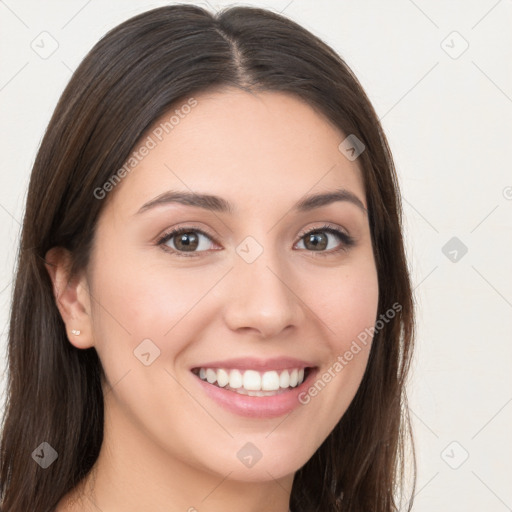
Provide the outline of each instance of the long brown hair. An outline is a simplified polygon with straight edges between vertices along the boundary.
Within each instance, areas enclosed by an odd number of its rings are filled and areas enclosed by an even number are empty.
[[[333,122],[344,134],[354,134],[367,148],[358,158],[363,172],[372,241],[378,275],[379,293],[378,316],[399,303],[395,318],[376,331],[365,373],[358,392],[341,420],[313,456],[295,475],[290,505],[294,512],[364,511],[387,512],[398,510],[397,497],[404,486],[407,439],[411,441],[414,478],[416,469],[405,388],[412,352],[414,329],[413,300],[402,236],[401,202],[392,156],[377,116],[358,80],[336,52],[301,26],[278,14],[258,8],[242,7],[228,8],[215,15],[192,5],[172,5],[145,12],[115,27],[98,42],[76,70],[59,101],[39,149],[31,175],[16,272],[9,329],[7,398],[1,443],[0,488],[3,512],[45,512],[53,510],[62,497],[83,479],[97,459],[103,439],[102,367],[95,349],[78,350],[70,344],[56,304],[44,257],[49,248],[61,246],[73,253],[72,275],[87,266],[97,220],[107,200],[98,200],[94,194],[125,162],[143,134],[178,100],[203,91],[233,86],[249,91],[282,91],[303,99]],[[58,459],[46,470],[34,462],[31,453],[44,441],[58,452]]]

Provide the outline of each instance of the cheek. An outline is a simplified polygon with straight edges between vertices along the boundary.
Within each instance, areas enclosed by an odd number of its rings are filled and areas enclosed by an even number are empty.
[[[315,417],[323,418],[323,432],[326,436],[343,415],[358,390],[367,365],[372,342],[372,329],[376,320],[379,294],[377,273],[373,260],[369,258],[334,273],[330,279],[316,280],[315,294],[310,294],[311,306],[321,319],[324,326],[324,344],[328,345],[328,357],[309,388],[300,398],[302,403],[314,412]]]
[[[321,278],[315,280],[314,291],[309,292],[311,307],[323,321],[326,331],[326,338],[334,351],[346,350],[346,346],[362,332],[374,325],[377,313],[379,294],[377,272],[372,260],[356,265],[352,265],[325,275]]]
[[[168,362],[186,347],[191,338],[191,328],[199,330],[205,320],[201,313],[201,300],[215,284],[224,273],[223,269],[179,268],[159,256],[157,263],[148,263],[151,257],[145,257],[144,251],[116,254],[114,247],[107,247],[104,252],[104,258],[98,259],[93,278],[93,307],[93,315],[96,346],[104,366],[119,367],[119,372],[134,360],[134,352],[143,340],[151,340],[155,345],[154,352],[167,355]]]

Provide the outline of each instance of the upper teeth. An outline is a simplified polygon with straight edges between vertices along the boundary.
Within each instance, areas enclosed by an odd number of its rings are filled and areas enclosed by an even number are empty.
[[[304,368],[287,370],[259,372],[254,370],[245,370],[232,369],[230,370],[222,369],[200,368],[199,373],[200,378],[212,384],[217,383],[218,386],[223,387],[229,386],[231,388],[236,389],[243,388],[249,391],[275,391],[284,388],[295,387],[304,381]]]

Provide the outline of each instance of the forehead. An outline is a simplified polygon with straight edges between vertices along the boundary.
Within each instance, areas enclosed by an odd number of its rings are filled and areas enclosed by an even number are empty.
[[[364,184],[358,162],[348,160],[337,147],[347,137],[320,113],[301,99],[285,93],[268,91],[252,94],[236,89],[201,93],[177,103],[150,128],[134,150],[138,155],[133,168],[116,188],[113,202],[119,208],[133,210],[167,190],[179,190],[224,196],[240,210],[271,204],[294,202],[309,193],[343,187],[358,194],[364,204]]]

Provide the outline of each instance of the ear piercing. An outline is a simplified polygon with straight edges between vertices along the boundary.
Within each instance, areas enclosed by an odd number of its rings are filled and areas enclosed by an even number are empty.
[[[80,335],[80,330],[73,329],[71,332],[73,334],[77,336]]]

